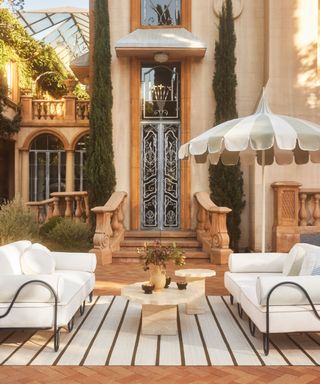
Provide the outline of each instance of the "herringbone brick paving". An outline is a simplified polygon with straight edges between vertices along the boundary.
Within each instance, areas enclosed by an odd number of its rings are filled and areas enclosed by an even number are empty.
[[[37,367],[3,366],[0,370],[0,384],[37,384],[41,383],[52,384],[56,383],[71,384],[138,384],[142,383],[189,384],[211,383],[220,384],[248,384],[252,383],[257,384],[271,383],[276,384],[320,384],[320,368],[314,367],[206,367],[125,367],[121,366],[113,367],[67,367],[59,366],[51,367],[41,366]],[[115,264],[103,267],[98,267],[96,277],[97,282],[95,294],[102,295],[119,295],[122,285],[145,280],[149,277],[138,264]],[[211,268],[217,270],[217,277],[208,279],[206,283],[206,294],[211,295],[222,295],[226,294],[223,284],[223,274],[226,268],[209,264],[189,264],[187,268]],[[168,273],[173,275],[172,268],[168,268]]]

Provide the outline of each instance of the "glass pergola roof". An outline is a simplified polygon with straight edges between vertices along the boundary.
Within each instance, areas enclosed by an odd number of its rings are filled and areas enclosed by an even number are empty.
[[[28,34],[37,40],[42,41],[52,46],[56,51],[63,64],[68,68],[71,61],[89,51],[89,13],[88,9],[69,7],[64,7],[60,8],[55,8],[27,11],[16,11],[16,17],[26,30]]]

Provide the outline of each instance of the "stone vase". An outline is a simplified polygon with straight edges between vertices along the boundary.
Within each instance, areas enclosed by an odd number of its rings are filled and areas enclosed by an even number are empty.
[[[150,284],[154,285],[154,291],[159,291],[165,287],[166,283],[166,273],[164,269],[160,266],[154,266],[150,268]]]

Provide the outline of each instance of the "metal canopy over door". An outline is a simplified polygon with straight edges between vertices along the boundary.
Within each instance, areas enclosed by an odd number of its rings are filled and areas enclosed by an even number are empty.
[[[178,156],[178,151],[180,143],[179,78],[179,65],[142,65],[142,74],[141,91],[142,97],[141,120],[141,229],[178,229],[180,225],[180,170]]]

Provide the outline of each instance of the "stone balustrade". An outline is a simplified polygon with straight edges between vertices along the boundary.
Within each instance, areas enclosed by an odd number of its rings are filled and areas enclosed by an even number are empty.
[[[120,249],[120,243],[124,238],[124,234],[125,230],[124,221],[123,205],[127,196],[127,192],[114,192],[104,206],[95,207],[90,210],[96,214],[96,227],[93,239],[94,248],[89,252],[93,252],[97,255],[98,264],[103,265],[112,263],[112,252]]]
[[[226,264],[229,256],[232,251],[229,247],[229,237],[226,224],[227,220],[227,214],[232,210],[226,207],[217,207],[210,198],[209,193],[205,192],[197,192],[194,196],[198,206],[197,217],[197,238],[202,244],[203,248],[210,256],[211,262],[215,264]]]
[[[32,115],[33,119],[44,120],[51,120],[58,119],[60,120],[64,118],[64,101],[62,100],[33,100],[32,103]]]
[[[51,198],[42,201],[32,202],[28,202],[27,205],[36,211],[39,223],[42,224],[48,221],[51,217],[58,216],[68,217],[76,221],[82,221],[89,222],[89,215],[90,213],[88,201],[88,193],[85,191],[81,192],[55,192],[50,194]]]
[[[39,123],[43,124],[45,122],[50,124],[50,122],[55,123],[63,122],[74,123],[88,123],[90,108],[90,100],[79,100],[73,96],[66,96],[59,100],[48,100],[36,99],[31,96],[25,95],[21,97],[21,103],[23,112],[22,115],[23,123]]]
[[[320,226],[320,189],[311,189],[301,188],[299,191],[299,226]]]
[[[320,189],[307,188],[303,188],[299,182],[276,182],[272,184],[274,192],[274,213],[273,236],[273,250],[280,252],[288,252],[295,243],[300,242],[301,234],[311,234],[320,233]]]

